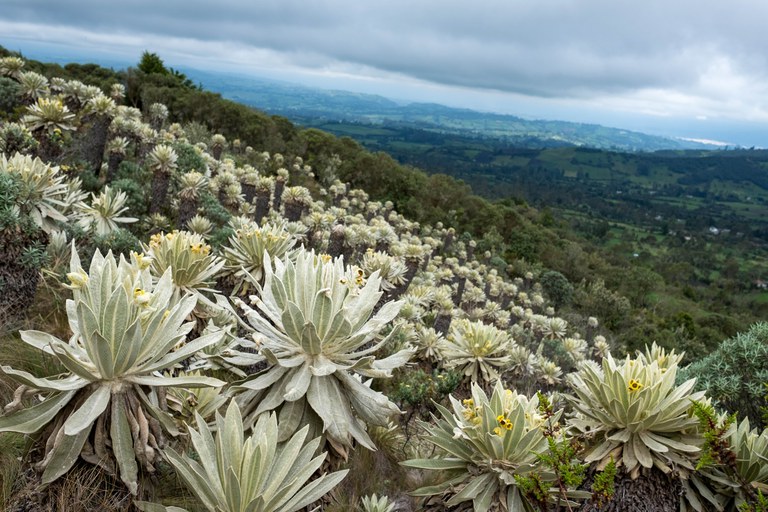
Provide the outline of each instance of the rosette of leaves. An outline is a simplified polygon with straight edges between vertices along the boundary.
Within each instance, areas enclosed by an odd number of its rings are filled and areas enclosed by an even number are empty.
[[[8,77],[17,78],[22,71],[25,64],[25,62],[22,58],[13,56],[8,56],[6,57],[0,58],[0,76],[4,76]]]
[[[287,229],[284,221],[267,222],[263,227],[247,219],[240,218],[231,220],[230,225],[235,229],[235,233],[222,248],[222,253],[225,263],[224,272],[234,285],[234,293],[247,294],[252,287],[247,276],[258,282],[262,282],[264,274],[264,254],[268,254],[273,258],[281,258],[291,249],[295,246],[297,240]],[[240,225],[235,227],[236,221]]]
[[[683,482],[686,501],[681,501],[681,510],[686,511],[690,509],[700,512],[711,509],[719,511],[728,510],[761,510],[747,507],[757,501],[757,489],[765,490],[768,483],[768,430],[751,429],[749,419],[745,418],[736,426],[736,416],[718,415],[710,404],[700,402],[696,404],[696,414],[699,418],[705,441],[695,472],[687,482]]]
[[[497,369],[506,367],[510,361],[509,351],[515,345],[507,333],[480,321],[473,322],[466,319],[462,319],[452,322],[449,334],[438,348],[446,365],[451,368],[457,368],[474,382],[481,380],[488,382],[498,378],[499,374]]]
[[[305,442],[309,430],[307,425],[291,436],[287,442],[279,443],[278,421],[275,414],[261,415],[250,436],[245,437],[242,416],[234,400],[229,406],[224,417],[217,413],[215,437],[201,416],[196,415],[199,430],[190,429],[190,436],[197,456],[193,458],[185,454],[179,454],[173,450],[166,450],[167,457],[184,483],[205,509],[211,512],[295,512],[315,502],[341,482],[349,470],[325,474],[314,480],[309,480],[323,463],[327,453],[316,455],[320,444],[320,438]],[[182,508],[139,502],[138,508],[146,512],[183,512]]]
[[[697,456],[702,439],[694,433],[698,422],[690,413],[692,402],[703,399],[705,392],[693,392],[695,378],[676,386],[677,363],[662,367],[656,359],[648,363],[643,358],[633,359],[628,357],[622,362],[616,362],[609,353],[602,361],[602,369],[594,365],[583,365],[580,371],[567,376],[575,395],[568,398],[576,413],[568,422],[577,431],[595,441],[586,456],[586,462],[598,462],[598,467],[602,467],[612,459],[621,464],[634,480],[640,473],[640,468],[655,467],[668,474],[674,466],[693,469],[691,462]]]
[[[202,174],[195,171],[184,173],[180,178],[179,205],[178,225],[182,227],[186,226],[189,220],[196,215],[198,209],[200,197],[204,189],[208,183],[208,179]]]
[[[203,216],[199,215],[195,215],[188,221],[186,226],[187,230],[193,233],[206,237],[213,231],[213,223],[207,218]]]
[[[160,276],[170,270],[173,285],[182,293],[192,293],[204,299],[208,305],[215,305],[203,296],[203,292],[216,293],[213,287],[217,275],[224,265],[224,260],[212,253],[211,248],[202,236],[185,231],[175,231],[171,233],[158,233],[152,236],[148,246],[144,245],[143,248],[148,258],[150,269],[153,275]]]
[[[749,487],[760,488],[761,484],[764,494],[768,480],[768,438],[768,430],[751,429],[748,418],[744,418],[737,428],[732,428],[728,439],[731,449],[735,455],[734,468],[738,479]],[[734,504],[738,509],[747,499],[744,487],[740,487],[734,498]]]
[[[23,213],[28,213],[36,224],[47,233],[58,230],[58,222],[66,222],[67,218],[63,213],[69,206],[67,199],[69,192],[66,177],[59,172],[59,167],[48,165],[38,158],[17,153],[8,159],[5,154],[0,155],[0,173],[6,173],[14,175],[19,178],[20,188],[17,199],[19,207]]]
[[[440,483],[415,490],[412,495],[428,497],[433,496],[442,501],[449,507],[456,507],[470,501],[475,511],[486,512],[497,506],[500,511],[515,511],[530,510],[530,505],[518,487],[515,475],[524,476],[538,470],[537,454],[547,451],[548,443],[542,429],[545,421],[538,411],[538,397],[528,398],[502,386],[498,381],[490,397],[476,384],[472,383],[471,398],[461,401],[450,395],[452,410],[440,405],[436,406],[440,416],[431,423],[421,423],[427,434],[424,439],[440,449],[439,455],[433,458],[413,459],[400,463],[404,466],[443,472]],[[551,420],[556,422],[562,412],[558,411]]]
[[[284,214],[287,220],[293,222],[299,221],[303,214],[308,209],[312,202],[312,197],[308,189],[301,186],[287,187],[282,194],[282,199]]]
[[[31,434],[48,427],[49,436],[44,445],[44,458],[37,466],[43,470],[42,483],[48,484],[67,472],[79,457],[119,476],[133,494],[137,492],[139,467],[151,473],[159,450],[164,442],[164,432],[177,433],[172,420],[158,405],[158,387],[199,387],[224,385],[222,381],[202,376],[170,377],[161,374],[206,346],[218,341],[218,332],[199,338],[174,351],[175,346],[183,341],[193,325],[184,321],[195,305],[196,297],[187,294],[175,302],[169,271],[155,282],[149,272],[142,269],[134,257],[130,263],[121,257],[118,263],[110,252],[105,258],[98,250],[94,255],[88,272],[84,272],[73,246],[69,275],[73,298],[67,301],[67,314],[72,336],[68,342],[41,331],[21,331],[22,341],[57,359],[68,371],[64,374],[43,378],[6,366],[0,366],[3,373],[22,384],[15,394],[15,400],[5,408],[6,415],[0,418],[0,430]],[[28,396],[37,397],[31,405],[24,398]]]
[[[222,389],[217,387],[180,387],[171,387],[167,389],[166,398],[169,410],[173,411],[178,421],[192,422],[195,418],[195,414],[199,415],[204,421],[208,421],[226,404],[228,397],[222,393]],[[188,372],[178,372],[177,377],[200,377],[204,375],[199,370]]]
[[[108,141],[106,145],[106,151],[108,155],[106,182],[109,183],[114,179],[118,171],[120,164],[125,159],[127,150],[129,145],[129,141],[126,137],[116,136]]]
[[[396,508],[396,504],[389,501],[388,496],[378,496],[374,493],[373,495],[365,496],[361,499],[361,503],[363,512],[395,512]]]
[[[86,231],[91,231],[100,236],[108,236],[120,228],[118,224],[133,223],[139,219],[132,217],[125,217],[119,216],[129,209],[125,204],[127,200],[126,193],[117,189],[112,189],[108,185],[97,195],[92,192],[91,205],[81,204],[79,209],[82,216],[77,223]]]
[[[439,362],[444,359],[440,351],[440,347],[444,340],[443,336],[434,329],[423,326],[418,326],[416,330],[416,336],[414,343],[418,351],[418,354],[421,359],[432,362]]]
[[[34,134],[42,131],[46,132],[74,130],[74,126],[75,116],[61,100],[57,98],[42,97],[37,99],[37,102],[27,107],[27,114],[23,116],[22,121]]]
[[[371,249],[364,254],[360,265],[367,275],[377,271],[382,278],[382,289],[387,292],[405,283],[405,279],[408,269],[402,259],[390,255],[384,252],[379,251],[375,251]]]
[[[38,143],[27,128],[21,124],[12,122],[5,122],[0,128],[0,153],[12,154],[17,152],[26,153],[32,152],[36,148]]]
[[[18,79],[21,95],[25,103],[29,104],[33,103],[39,99],[49,95],[49,83],[46,77],[38,73],[31,71],[26,72],[22,72],[18,75]]]
[[[214,134],[211,139],[211,144],[210,146],[213,153],[213,157],[217,160],[221,160],[221,155],[223,151],[227,146],[227,140],[223,135],[219,134]]]
[[[373,313],[381,295],[380,278],[376,272],[365,281],[354,267],[346,268],[341,258],[333,259],[300,249],[293,260],[272,259],[268,253],[264,254],[264,285],[251,281],[261,292],[252,298],[256,305],[255,310],[238,300],[254,332],[254,337],[271,367],[246,379],[236,389],[246,392],[238,397],[250,417],[249,425],[263,412],[280,409],[281,440],[292,434],[301,423],[312,423],[325,433],[329,442],[343,458],[354,440],[374,451],[374,443],[366,432],[366,423],[383,426],[400,411],[385,395],[370,389],[370,382],[363,382],[361,377],[375,378],[390,377],[393,370],[405,364],[414,352],[406,348],[384,359],[376,359],[375,355],[397,333],[395,328],[379,340],[380,334],[398,314],[401,302],[387,302]]]
[[[151,194],[150,213],[157,213],[163,208],[171,179],[171,176],[177,168],[178,155],[173,147],[166,145],[156,145],[148,155],[148,164],[153,173],[151,188]]]

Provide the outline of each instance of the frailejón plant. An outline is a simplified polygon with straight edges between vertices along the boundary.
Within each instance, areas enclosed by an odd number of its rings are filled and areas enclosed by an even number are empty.
[[[648,468],[655,466],[666,473],[676,466],[693,470],[692,460],[698,455],[700,442],[695,430],[698,421],[689,413],[693,400],[702,400],[705,392],[692,392],[696,379],[689,380],[677,387],[674,383],[678,364],[667,359],[661,364],[656,360],[648,362],[644,356],[633,360],[629,356],[622,362],[617,362],[609,355],[603,359],[602,369],[592,365],[583,365],[580,371],[569,375],[569,381],[575,395],[568,398],[576,413],[569,423],[579,432],[595,440],[595,444],[586,456],[586,462],[598,462],[601,467],[612,458],[636,479],[641,467]]]
[[[267,223],[263,227],[248,219],[240,219],[239,226],[235,229],[235,233],[223,248],[223,257],[226,263],[224,271],[229,277],[235,286],[235,292],[247,293],[252,287],[246,277],[249,273],[256,281],[261,282],[264,274],[264,254],[268,253],[272,258],[280,258],[296,244],[296,238],[287,230],[284,222]]]
[[[388,496],[378,496],[374,493],[373,495],[365,496],[361,499],[362,512],[395,512],[396,508],[395,503],[390,502]]]
[[[0,173],[6,173],[18,176],[21,186],[19,197],[19,205],[22,212],[29,214],[37,225],[47,233],[58,229],[58,223],[68,221],[64,213],[70,205],[67,199],[68,195],[68,187],[66,178],[57,166],[51,166],[36,158],[17,153],[9,158],[5,155],[0,155]]]
[[[309,427],[305,427],[293,434],[287,442],[279,443],[277,416],[273,413],[262,415],[255,425],[251,436],[245,438],[242,417],[236,403],[232,400],[224,417],[216,413],[216,437],[200,415],[196,415],[199,430],[190,429],[190,435],[196,454],[194,458],[169,449],[165,453],[184,483],[207,511],[214,512],[295,512],[311,504],[335,487],[346,476],[348,469],[324,475],[310,482],[310,478],[320,468],[327,454],[315,455],[319,448],[320,437],[305,443]],[[145,512],[180,512],[184,509],[143,502],[136,505]]]
[[[545,420],[538,411],[538,397],[528,398],[502,386],[498,381],[489,398],[478,384],[472,384],[472,397],[461,402],[451,395],[452,411],[442,406],[437,406],[440,416],[432,423],[422,423],[427,435],[425,440],[440,448],[442,452],[436,457],[403,461],[404,466],[445,472],[445,480],[435,485],[418,489],[413,494],[420,496],[436,496],[450,508],[471,501],[475,511],[500,510],[506,512],[528,510],[529,503],[518,487],[516,476],[525,476],[535,471],[539,462],[536,454],[546,451],[548,445],[543,430]],[[556,422],[562,412],[558,411],[552,418]]]
[[[69,341],[63,341],[48,333],[37,331],[21,331],[24,342],[54,357],[69,371],[65,374],[44,378],[6,366],[0,366],[1,371],[21,384],[14,401],[5,408],[6,415],[0,418],[0,430],[32,434],[52,424],[51,433],[45,444],[43,460],[39,462],[43,485],[52,482],[69,470],[80,456],[114,474],[118,474],[132,493],[137,493],[139,466],[151,472],[166,431],[174,434],[176,430],[171,419],[158,405],[157,387],[191,387],[222,386],[223,382],[213,378],[198,376],[174,377],[160,374],[201,349],[218,341],[221,333],[216,332],[189,342],[177,351],[173,348],[184,340],[193,325],[184,321],[196,304],[195,296],[185,295],[177,301],[172,301],[173,289],[168,271],[155,283],[146,269],[142,270],[134,257],[130,263],[121,257],[118,263],[110,252],[105,257],[96,251],[87,274],[83,269],[73,246],[68,278],[74,297],[67,301],[67,314],[72,335]],[[31,405],[24,398],[29,396],[36,397]]]
[[[171,233],[158,233],[152,236],[148,246],[144,246],[145,256],[152,274],[159,277],[170,270],[172,283],[180,293],[192,293],[200,297],[205,297],[201,292],[215,293],[214,285],[217,274],[224,267],[224,261],[211,252],[211,248],[202,236],[185,231],[175,231]]]
[[[105,236],[110,234],[117,230],[119,223],[130,223],[135,222],[139,219],[132,217],[122,217],[121,215],[129,209],[125,204],[127,200],[127,196],[125,192],[115,189],[111,189],[108,185],[97,195],[92,192],[91,205],[81,204],[79,208],[82,215],[78,222],[81,227],[87,231],[92,231],[101,236]]]
[[[474,382],[483,381],[490,382],[499,377],[498,369],[502,368],[510,362],[509,350],[515,345],[508,334],[491,325],[478,321],[473,322],[466,319],[462,319],[452,323],[450,333],[442,342],[438,349],[444,360],[449,367],[457,369]]]
[[[392,370],[406,364],[413,350],[404,349],[384,359],[376,360],[375,353],[389,341],[395,331],[377,341],[381,331],[395,318],[401,306],[400,302],[387,302],[373,315],[374,308],[382,294],[378,272],[364,280],[359,269],[344,266],[343,260],[318,255],[301,249],[296,252],[294,260],[273,259],[264,252],[264,285],[252,282],[261,292],[259,296],[251,296],[255,309],[238,300],[254,332],[254,338],[271,367],[247,379],[238,388],[244,392],[238,399],[252,419],[267,411],[280,409],[281,436],[290,436],[301,423],[313,423],[320,427],[335,450],[345,458],[353,439],[369,449],[376,449],[366,430],[365,423],[383,426],[400,411],[386,396],[373,390],[360,377],[390,377]]]

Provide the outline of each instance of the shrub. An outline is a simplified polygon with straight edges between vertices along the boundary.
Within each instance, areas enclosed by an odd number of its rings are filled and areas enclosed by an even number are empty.
[[[678,379],[683,380],[693,377],[697,378],[696,390],[704,390],[721,407],[732,413],[736,412],[743,417],[748,417],[753,424],[763,426],[762,410],[767,404],[765,397],[765,384],[768,380],[768,323],[762,322],[754,325],[746,332],[724,341],[714,352],[680,370]]]

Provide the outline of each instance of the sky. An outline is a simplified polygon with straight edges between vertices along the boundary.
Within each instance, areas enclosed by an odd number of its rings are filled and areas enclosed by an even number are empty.
[[[488,0],[383,0],[230,0],[208,1],[0,0],[0,44],[34,58],[41,56],[109,64],[136,63],[144,50],[156,52],[170,67],[231,72],[293,81],[307,85],[373,93],[397,99],[432,102],[541,119],[556,119],[601,124],[652,133],[768,147],[768,38],[765,34],[768,6],[766,0]]]

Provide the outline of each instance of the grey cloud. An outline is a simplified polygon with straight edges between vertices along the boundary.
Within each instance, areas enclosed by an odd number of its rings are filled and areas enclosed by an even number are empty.
[[[489,0],[478,2],[443,0],[369,2],[362,0],[323,0],[185,2],[140,0],[127,2],[4,0],[0,19],[77,27],[82,30],[148,34],[232,43],[284,53],[286,58],[308,66],[308,55],[316,58],[317,67],[335,62],[359,65],[439,83],[500,90],[539,96],[592,97],[657,87],[695,91],[713,59],[726,57],[736,71],[760,81],[768,79],[768,38],[764,37],[764,20],[768,18],[768,3],[761,0],[735,0],[727,3],[692,0],[627,2],[612,0]]]

